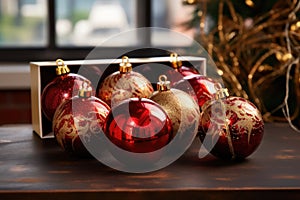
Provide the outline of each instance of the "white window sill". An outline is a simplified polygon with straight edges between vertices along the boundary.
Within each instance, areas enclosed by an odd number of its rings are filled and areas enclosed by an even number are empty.
[[[30,69],[29,64],[25,64],[24,63],[20,64],[0,64],[0,90],[19,89],[30,89]]]

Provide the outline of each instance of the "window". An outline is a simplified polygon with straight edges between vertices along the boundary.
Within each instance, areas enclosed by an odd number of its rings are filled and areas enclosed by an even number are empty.
[[[22,0],[1,0],[0,9],[0,47],[19,47],[26,46],[24,47],[37,46],[46,46],[47,42],[47,9],[46,0]]]
[[[192,6],[183,5],[183,0],[163,0],[165,1],[157,0],[152,0],[151,13],[151,26],[156,27],[161,27],[169,29],[171,31],[159,31],[159,29],[154,30],[151,35],[151,42],[153,46],[184,46],[192,44],[189,38],[184,39],[184,37],[180,37],[180,40],[177,40],[177,35],[172,32],[174,31],[183,34],[187,37],[193,38],[194,34],[194,30],[187,30],[183,25],[184,23],[192,18],[193,8]]]
[[[128,40],[118,40],[111,42],[107,46],[103,46],[99,53],[104,58],[108,58],[111,52],[115,52],[133,45],[140,46],[169,46],[180,47],[189,45],[189,40],[178,40],[165,30],[169,29],[173,31],[177,31],[182,33],[189,37],[193,37],[193,31],[183,29],[182,24],[184,21],[189,20],[193,7],[182,5],[182,0],[166,0],[164,1],[156,0],[62,0],[0,0],[0,61],[24,61],[53,60],[59,57],[66,59],[84,59],[87,54],[97,45],[116,35],[125,31],[129,31],[139,27],[160,27],[168,29],[155,29],[145,36],[143,40],[137,35],[131,35]]]
[[[136,17],[136,0],[94,0],[68,0],[62,1],[57,0],[56,3],[56,28],[57,46],[93,46],[103,42],[111,36],[137,27]],[[126,41],[119,41],[112,46],[126,46]],[[136,40],[138,38],[132,38],[132,40]]]

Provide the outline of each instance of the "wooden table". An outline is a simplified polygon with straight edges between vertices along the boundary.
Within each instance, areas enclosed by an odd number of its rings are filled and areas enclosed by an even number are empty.
[[[0,200],[11,199],[84,199],[90,200],[97,199],[190,199],[260,199],[264,198],[273,199],[300,199],[300,133],[295,132],[286,124],[266,124],[264,139],[259,149],[244,162],[225,162],[210,156],[200,160],[197,156],[200,145],[197,139],[187,152],[178,160],[169,166],[156,172],[141,174],[130,174],[117,171],[110,168],[93,159],[85,159],[73,157],[63,152],[54,139],[41,140],[37,135],[33,133],[30,125],[23,125],[4,127],[0,127]]]

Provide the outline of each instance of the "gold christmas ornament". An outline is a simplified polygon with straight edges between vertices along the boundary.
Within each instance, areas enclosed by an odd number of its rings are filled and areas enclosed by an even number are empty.
[[[162,106],[168,115],[172,122],[174,136],[180,133],[179,137],[184,137],[185,132],[194,133],[197,129],[198,123],[200,115],[199,106],[191,96],[185,92],[174,88],[170,88],[170,81],[167,80],[167,76],[161,75],[157,84],[157,89],[150,98],[152,100]]]

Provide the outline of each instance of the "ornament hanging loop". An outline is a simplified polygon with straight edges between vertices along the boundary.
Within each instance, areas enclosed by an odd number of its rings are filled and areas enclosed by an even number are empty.
[[[222,88],[221,84],[220,83],[216,83],[214,86],[216,90],[215,97],[216,100],[221,99],[223,99],[229,96],[229,93],[227,88]]]
[[[170,62],[172,63],[172,67],[175,69],[177,69],[182,66],[182,62],[179,60],[178,55],[177,53],[171,53],[170,56]]]
[[[63,60],[61,59],[57,59],[56,61],[56,65],[59,66],[64,66],[65,65]]]
[[[56,73],[57,75],[61,75],[66,74],[70,72],[70,70],[67,65],[65,65],[64,61],[61,59],[57,59],[56,62],[57,67],[56,69]]]
[[[157,82],[157,90],[160,91],[166,91],[170,90],[170,81],[167,80],[167,76],[165,75],[160,75],[159,78],[159,82]]]
[[[127,73],[131,71],[132,71],[132,66],[130,62],[129,63],[129,58],[127,56],[123,56],[122,59],[121,64],[120,62],[119,69],[120,73]]]
[[[163,82],[163,83],[167,82],[167,76],[165,75],[160,75],[159,78],[159,82]]]

